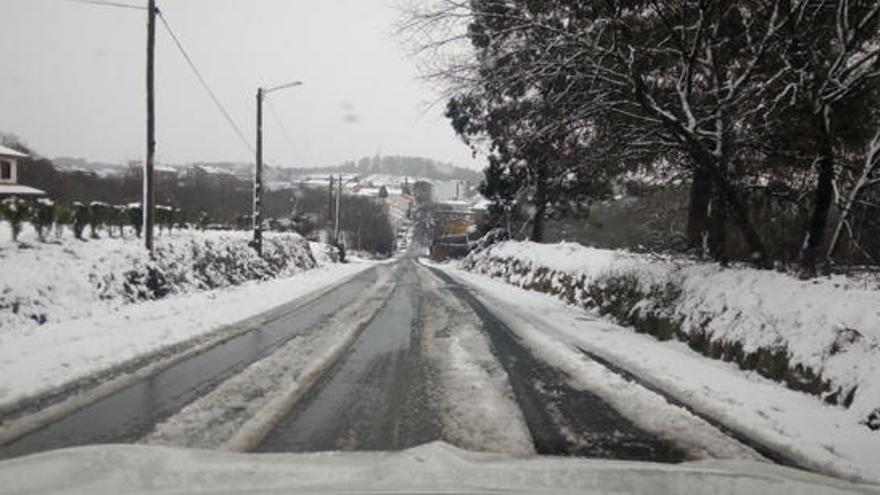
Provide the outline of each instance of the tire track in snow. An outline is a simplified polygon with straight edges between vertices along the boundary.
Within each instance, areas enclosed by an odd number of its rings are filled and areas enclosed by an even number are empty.
[[[418,267],[422,294],[420,308],[420,331],[426,368],[430,369],[427,378],[434,405],[443,424],[443,440],[466,449],[523,455],[535,454],[534,445],[522,411],[518,405],[506,371],[493,354],[479,317],[453,294],[428,270]]]
[[[529,419],[539,453],[676,462],[690,458],[727,457],[756,459],[760,456],[684,410],[668,403],[651,391],[623,387],[602,373],[607,369],[585,369],[585,357],[574,350],[545,352],[548,342],[536,347],[516,328],[509,327],[507,322],[516,311],[512,308],[506,309],[500,302],[492,307],[504,314],[503,318],[496,317],[467,289],[444,272],[431,268],[488,322],[492,338],[502,362],[516,371],[508,371],[514,379],[514,389]],[[632,398],[641,399],[635,404],[626,404]],[[603,388],[596,380],[605,380]]]

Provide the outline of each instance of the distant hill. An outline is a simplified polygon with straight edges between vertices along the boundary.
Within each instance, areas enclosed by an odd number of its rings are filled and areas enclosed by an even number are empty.
[[[484,177],[480,172],[422,157],[400,156],[365,157],[357,161],[351,161],[338,165],[313,168],[286,168],[266,166],[265,173],[266,180],[286,182],[305,175],[338,174],[378,175],[417,178],[421,178],[439,181],[456,180],[465,180],[475,184]],[[121,164],[91,161],[83,158],[59,157],[52,160],[56,168],[63,171],[80,171],[93,172],[101,176],[121,175],[127,172],[129,166]],[[239,162],[200,162],[186,165],[164,164],[162,165],[182,170],[198,165],[226,171],[240,177],[246,177],[253,172],[253,163]]]
[[[98,162],[91,161],[83,158],[65,157],[58,157],[51,160],[56,169],[63,171],[75,171],[92,172],[102,176],[108,176],[121,174],[125,173],[127,169],[125,165],[116,163]]]
[[[292,169],[282,168],[274,168],[266,174],[270,179],[284,181],[296,177],[305,175],[328,174],[339,173],[365,175],[378,175],[423,178],[441,181],[457,179],[477,183],[484,177],[480,172],[422,157],[402,156],[391,155],[387,156],[366,157],[334,166]]]

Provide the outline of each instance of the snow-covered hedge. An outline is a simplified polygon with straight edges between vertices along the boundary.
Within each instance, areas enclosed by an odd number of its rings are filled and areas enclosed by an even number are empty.
[[[555,294],[570,302],[597,311],[660,339],[679,339],[706,356],[738,363],[741,367],[786,384],[791,388],[818,395],[830,403],[844,405],[875,430],[880,426],[880,288],[877,280],[835,277],[803,281],[782,273],[740,267],[729,268],[677,259],[590,248],[570,243],[548,245],[525,242],[503,242],[470,254],[463,262],[463,268],[502,279],[520,287]]]
[[[259,257],[248,245],[250,234],[245,232],[215,232],[180,231],[157,237],[155,258],[151,260],[142,246],[142,241],[132,236],[125,239],[111,238],[86,242],[70,239],[48,244],[34,242],[16,243],[6,236],[0,237],[0,331],[88,316],[134,302],[157,299],[170,295],[238,285],[249,280],[262,280],[285,276],[316,267],[316,262],[309,245],[302,237],[294,234],[267,234],[264,239],[263,256]]]

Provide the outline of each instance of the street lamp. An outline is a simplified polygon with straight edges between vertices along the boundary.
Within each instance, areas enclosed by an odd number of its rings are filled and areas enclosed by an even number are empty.
[[[262,172],[263,165],[262,152],[262,127],[263,101],[266,95],[276,91],[302,85],[300,81],[292,82],[266,89],[261,87],[257,91],[256,156],[254,184],[253,221],[254,236],[252,244],[257,253],[261,255],[262,251]]]

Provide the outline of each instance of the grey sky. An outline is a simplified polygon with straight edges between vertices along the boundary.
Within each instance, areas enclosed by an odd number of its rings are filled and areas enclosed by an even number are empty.
[[[426,108],[437,96],[417,78],[416,67],[391,33],[398,14],[389,0],[160,0],[159,6],[208,81],[251,141],[254,124],[254,93],[257,85],[272,85],[300,78],[306,85],[270,95],[271,102],[292,139],[288,140],[268,106],[265,115],[267,158],[291,167],[327,165],[373,153],[421,155],[475,168],[479,166],[442,116],[443,104]],[[143,156],[145,12],[75,3],[62,0],[0,0],[0,130],[17,134],[46,156],[76,156],[108,161],[139,159]],[[204,160],[250,161],[253,157],[222,118],[160,26],[157,45],[158,158],[163,162],[186,162]],[[143,5],[145,0],[118,0]]]

